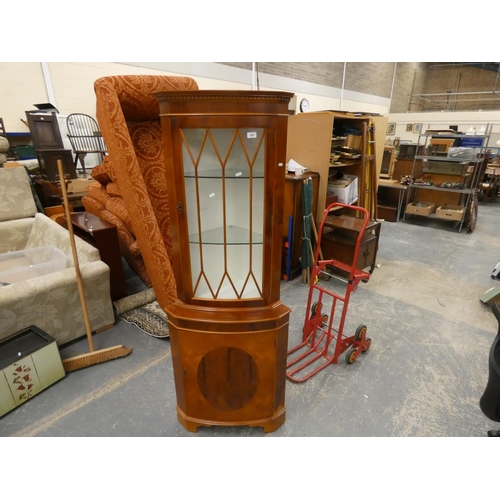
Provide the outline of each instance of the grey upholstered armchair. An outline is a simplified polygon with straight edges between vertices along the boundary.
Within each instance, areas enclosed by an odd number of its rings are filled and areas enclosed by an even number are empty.
[[[33,199],[29,178],[24,166],[15,168],[0,168],[0,254],[53,245],[67,256],[67,267],[55,272],[0,286],[0,340],[31,325],[35,325],[56,339],[59,346],[86,334],[73,261],[70,238],[67,230],[44,214],[38,213]],[[80,267],[89,315],[91,330],[101,331],[113,325],[115,321],[110,294],[109,268],[100,258],[98,250],[80,238],[75,237]]]

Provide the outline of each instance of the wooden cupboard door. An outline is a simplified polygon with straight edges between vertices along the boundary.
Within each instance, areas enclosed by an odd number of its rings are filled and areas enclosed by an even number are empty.
[[[284,410],[286,358],[288,327],[288,323],[277,329],[244,334],[240,332],[219,334],[178,329],[173,325],[169,326],[172,350],[175,355],[174,370],[176,374],[176,388],[178,405],[183,414],[193,421],[207,421],[214,425],[236,425],[236,422],[248,422],[272,419],[275,414]]]

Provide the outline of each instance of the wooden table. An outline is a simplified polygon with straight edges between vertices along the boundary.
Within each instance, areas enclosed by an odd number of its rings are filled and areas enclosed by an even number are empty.
[[[379,192],[377,197],[378,199],[378,206],[377,204],[379,218],[383,218],[389,220],[399,222],[404,202],[406,191],[409,186],[403,185],[398,181],[393,179],[378,179]],[[383,191],[386,188],[393,190],[397,190],[398,193],[396,206],[392,205],[391,202],[390,197],[386,198],[383,197],[380,192],[381,187]],[[390,217],[392,211],[396,212],[394,218]]]
[[[123,267],[119,245],[118,234],[116,226],[92,214],[85,212],[77,212],[71,214],[74,234],[86,241],[99,250],[101,260],[109,266],[110,274],[111,300],[115,301],[127,296],[127,291]],[[64,225],[67,223],[64,217]]]

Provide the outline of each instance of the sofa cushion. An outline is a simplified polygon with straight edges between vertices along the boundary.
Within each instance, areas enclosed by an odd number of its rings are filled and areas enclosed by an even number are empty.
[[[24,167],[15,167],[11,168],[0,168],[0,221],[12,220],[30,217],[34,216],[37,212],[32,191],[29,177]]]
[[[31,218],[18,219],[10,221],[4,221],[0,223],[0,254],[24,249],[28,240],[34,221],[34,217],[29,217]]]
[[[92,182],[87,188],[87,194],[94,199],[98,201],[104,206],[109,196],[106,191],[105,187],[98,182]]]
[[[10,146],[9,142],[5,137],[1,136],[0,137],[0,153],[4,153],[9,151]]]
[[[35,220],[25,248],[31,248],[47,246],[55,246],[68,256],[71,265],[74,265],[70,236],[69,231],[50,218],[38,212],[35,216]],[[100,260],[100,255],[97,249],[82,239],[75,235],[75,243],[79,264],[83,264]]]
[[[95,180],[101,184],[105,186],[107,183],[112,182],[116,180],[112,166],[112,165],[108,156],[105,156],[102,163],[92,168],[91,177]]]
[[[105,208],[112,213],[118,217],[123,223],[127,229],[131,234],[134,234],[133,227],[129,215],[122,198],[116,197],[109,197],[106,201]]]
[[[106,191],[108,195],[113,196],[121,197],[121,193],[119,189],[118,184],[115,182],[110,182],[106,184]]]

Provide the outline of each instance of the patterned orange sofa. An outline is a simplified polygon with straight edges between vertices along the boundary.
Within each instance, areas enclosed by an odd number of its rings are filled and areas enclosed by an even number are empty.
[[[197,83],[192,78],[148,75],[106,76],[97,80],[94,85],[96,96],[96,116],[109,153],[102,165],[93,169],[94,186],[88,188],[87,195],[81,200],[87,210],[117,225],[122,248],[122,254],[148,285],[153,286],[159,304],[162,308],[176,298],[176,285],[171,266],[172,248],[170,229],[170,219],[167,207],[163,147],[158,101],[153,94],[157,92],[176,90],[198,90]]]
[[[117,178],[108,155],[106,156],[102,164],[94,167],[91,174],[94,182],[89,185],[87,189],[87,195],[81,199],[86,211],[95,215],[117,226],[119,244],[121,254],[146,285],[151,286],[151,281],[147,272],[138,243],[136,239],[128,211],[120,191]]]

